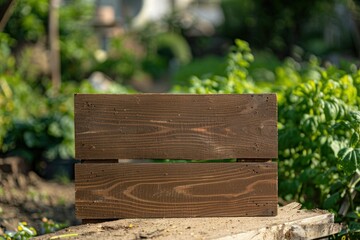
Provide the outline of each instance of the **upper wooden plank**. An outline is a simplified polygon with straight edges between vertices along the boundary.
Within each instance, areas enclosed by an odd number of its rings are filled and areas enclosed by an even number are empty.
[[[236,158],[277,158],[277,102],[275,94],[215,94],[211,95],[169,94],[76,94],[75,99],[75,150],[77,159],[127,159],[131,158],[140,159],[197,159],[202,160]]]

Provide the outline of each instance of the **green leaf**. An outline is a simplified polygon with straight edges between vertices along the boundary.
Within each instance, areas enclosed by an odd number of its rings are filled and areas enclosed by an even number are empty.
[[[57,137],[61,137],[62,135],[61,127],[60,126],[58,122],[52,122],[49,127],[48,132],[49,135],[52,136]]]
[[[337,192],[333,194],[328,197],[324,202],[324,208],[327,209],[331,209],[338,205],[339,204],[337,204],[340,198],[340,194],[341,193]]]
[[[324,111],[326,119],[326,120],[330,121],[328,120],[336,119],[338,112],[338,110],[336,104],[331,102],[325,102]]]
[[[344,148],[340,150],[338,154],[338,157],[340,161],[340,166],[339,166],[346,174],[350,175],[354,173],[359,167],[360,152],[360,148],[355,148],[357,149],[351,148]]]
[[[349,154],[354,149],[352,148],[345,148],[341,149],[338,153],[338,157],[341,159],[339,160],[344,160],[344,158],[347,158]]]
[[[360,214],[357,212],[351,212],[347,214],[346,217],[357,219],[360,219]]]
[[[36,144],[37,139],[36,138],[33,133],[34,132],[30,132],[28,131],[23,134],[25,135],[23,135],[26,146],[30,148],[34,147]]]
[[[333,151],[335,156],[337,156],[340,149],[342,149],[344,147],[344,143],[336,140],[335,140],[331,142],[330,146]]]
[[[360,232],[360,223],[356,222],[350,222],[349,224],[349,228],[350,232],[358,232],[356,233]]]
[[[350,115],[355,122],[356,120],[357,124],[359,124],[360,126],[360,111],[353,111],[349,113],[351,114]]]
[[[306,115],[304,120],[301,124],[303,125],[304,130],[307,134],[311,134],[317,131],[318,125],[319,125],[318,120],[315,116],[310,116]]]
[[[355,131],[352,135],[350,142],[350,146],[353,147],[354,147],[358,144],[359,140],[359,138],[360,138],[358,133],[356,132]]]

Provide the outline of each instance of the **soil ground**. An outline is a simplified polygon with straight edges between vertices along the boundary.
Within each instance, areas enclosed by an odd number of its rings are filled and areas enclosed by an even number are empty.
[[[75,218],[74,207],[74,185],[71,183],[65,185],[54,182],[48,182],[38,177],[35,173],[31,172],[26,175],[22,174],[9,174],[0,171],[0,236],[6,230],[12,231],[16,230],[19,222],[27,222],[29,226],[35,227],[39,234],[44,233],[44,229],[42,229],[42,221],[45,218],[53,220],[54,222],[63,223],[69,226],[81,223]]]
[[[319,210],[310,211],[300,210],[301,205],[297,203],[292,203],[284,207],[280,207],[277,216],[273,217],[222,217],[200,218],[178,218],[156,219],[124,219],[94,224],[89,224],[67,228],[54,233],[41,236],[35,239],[41,240],[50,239],[62,239],[66,237],[83,240],[92,239],[129,239],[133,240],[144,239],[156,239],[160,240],[173,239],[181,240],[198,239],[215,239],[219,240],[242,239],[257,239],[261,240],[286,239],[314,239],[334,234],[340,231],[340,225],[333,223],[333,216],[329,213]]]

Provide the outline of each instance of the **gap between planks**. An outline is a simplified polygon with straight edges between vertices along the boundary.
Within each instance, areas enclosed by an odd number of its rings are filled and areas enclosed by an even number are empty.
[[[87,164],[96,163],[136,163],[151,163],[155,160],[149,159],[85,159],[81,160],[81,163],[89,163]],[[263,159],[246,159],[240,158],[242,159],[236,159],[236,162],[271,162],[274,160],[265,158]],[[171,161],[175,161],[171,163],[176,163],[176,161],[183,161],[181,160],[173,160]],[[196,160],[192,160],[195,162],[188,162],[191,163],[196,163]],[[198,161],[202,161],[204,160],[200,160]],[[208,161],[211,162],[211,160]],[[159,162],[160,164],[162,163],[160,162]]]

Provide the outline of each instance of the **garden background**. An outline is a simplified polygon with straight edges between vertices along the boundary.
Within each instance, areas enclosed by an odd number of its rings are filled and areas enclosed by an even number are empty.
[[[255,93],[276,92],[278,97],[279,157],[279,205],[295,201],[300,202],[306,208],[321,208],[336,213],[336,222],[344,222],[344,230],[337,237],[346,236],[354,240],[360,233],[360,96],[360,1],[350,0],[287,1],[241,0],[184,1],[68,0],[0,0],[0,156],[1,160],[0,207],[0,233],[13,238],[20,234],[28,236],[47,232],[78,223],[73,214],[74,203],[72,198],[74,153],[73,93],[126,93],[149,92],[192,93]]]

